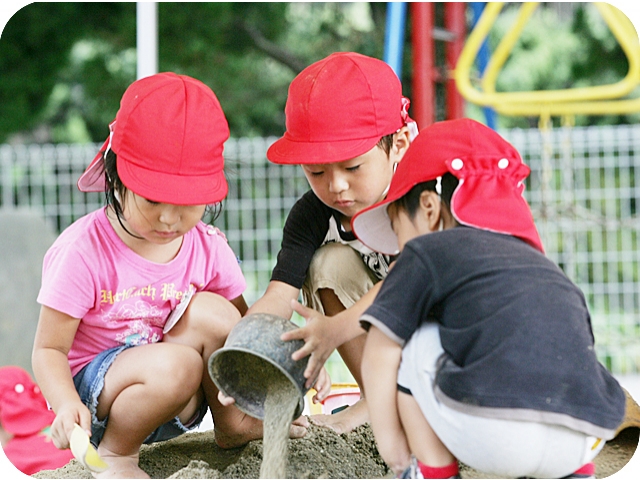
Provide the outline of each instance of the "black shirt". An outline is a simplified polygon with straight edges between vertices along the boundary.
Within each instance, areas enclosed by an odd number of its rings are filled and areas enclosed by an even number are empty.
[[[390,257],[370,250],[359,241],[353,232],[344,230],[341,226],[341,213],[327,206],[310,190],[297,201],[292,208],[285,223],[281,248],[277,258],[277,263],[272,273],[271,280],[281,281],[297,288],[301,288],[306,277],[308,269],[314,254],[322,245],[332,242],[339,242],[350,246],[358,252],[367,266],[381,279],[387,275]]]
[[[361,319],[364,329],[373,323],[399,344],[404,344],[422,322],[438,322],[444,354],[438,369],[436,383],[442,394],[452,400],[451,406],[481,414],[483,408],[497,409],[492,416],[515,418],[531,418],[531,412],[501,416],[498,409],[521,409],[555,413],[581,420],[609,430],[615,430],[624,418],[625,396],[617,381],[597,360],[589,313],[582,293],[555,264],[541,253],[517,238],[468,227],[457,228],[421,236],[407,243],[374,302]],[[572,421],[558,421],[576,428]],[[589,432],[593,429],[577,428]]]

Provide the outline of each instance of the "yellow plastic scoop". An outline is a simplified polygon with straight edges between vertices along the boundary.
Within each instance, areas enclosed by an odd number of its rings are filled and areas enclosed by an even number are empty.
[[[98,473],[105,471],[108,467],[108,465],[99,455],[96,450],[90,442],[88,434],[76,423],[70,438],[70,447],[73,454],[76,459],[91,471]]]

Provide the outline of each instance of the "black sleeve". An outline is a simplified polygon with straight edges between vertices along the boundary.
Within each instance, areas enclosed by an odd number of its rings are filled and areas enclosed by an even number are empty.
[[[360,319],[360,324],[366,331],[372,324],[380,329],[390,338],[400,344],[404,344],[410,337],[431,310],[436,296],[436,287],[438,283],[432,266],[426,257],[418,252],[408,243],[398,258],[395,267],[391,269],[374,301],[363,314]]]
[[[305,280],[308,268],[315,252],[322,244],[329,228],[329,220],[333,211],[319,200],[313,191],[309,191],[298,200],[291,209],[284,226],[281,249],[277,257],[277,263],[272,273],[271,280],[281,281],[297,288],[301,288]]]

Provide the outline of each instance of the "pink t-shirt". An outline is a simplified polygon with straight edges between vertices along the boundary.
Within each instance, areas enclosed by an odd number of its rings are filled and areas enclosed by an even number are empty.
[[[163,328],[170,313],[189,290],[214,292],[230,300],[240,296],[246,288],[246,283],[235,255],[224,237],[217,229],[201,222],[184,236],[183,243],[176,257],[164,265],[146,260],[131,250],[117,235],[106,216],[106,209],[100,209],[79,219],[61,233],[45,256],[43,264],[42,284],[37,300],[41,304],[81,320],[68,357],[72,374],[76,374],[100,352],[121,345],[140,345],[162,341]]]

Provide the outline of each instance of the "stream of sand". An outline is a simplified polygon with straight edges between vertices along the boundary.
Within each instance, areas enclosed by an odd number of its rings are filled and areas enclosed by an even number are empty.
[[[298,392],[296,388],[284,375],[277,373],[269,384],[264,406],[265,413],[264,422],[263,453],[263,459],[260,471],[260,478],[285,478],[288,450],[289,430],[298,402]]]

